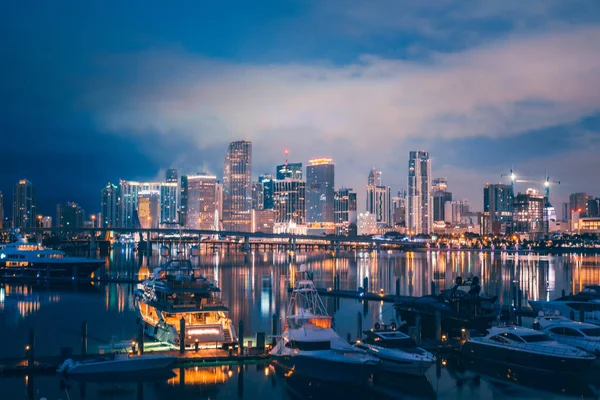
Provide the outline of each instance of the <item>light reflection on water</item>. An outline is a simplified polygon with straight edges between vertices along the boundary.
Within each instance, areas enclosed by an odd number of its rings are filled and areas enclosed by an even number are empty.
[[[215,281],[222,290],[222,298],[231,309],[230,316],[234,322],[244,319],[245,336],[253,341],[255,332],[271,333],[272,315],[277,315],[280,321],[284,318],[289,286],[293,284],[293,272],[303,263],[313,270],[317,287],[333,287],[335,277],[339,276],[341,289],[356,290],[368,277],[370,290],[394,293],[399,279],[400,294],[418,296],[430,294],[432,281],[436,291],[450,287],[457,276],[479,275],[484,294],[498,296],[500,303],[512,303],[512,286],[521,290],[524,306],[527,299],[546,299],[558,297],[563,290],[567,293],[580,291],[585,285],[600,283],[600,258],[596,255],[571,255],[551,256],[495,254],[476,252],[429,251],[394,254],[351,254],[346,257],[334,258],[329,254],[298,254],[296,260],[289,262],[285,253],[258,253],[247,256],[237,253],[204,253],[192,259],[193,263],[206,277]],[[79,348],[79,334],[82,321],[88,322],[90,352],[99,344],[107,344],[114,335],[119,339],[133,339],[137,328],[133,300],[133,284],[73,285],[69,283],[64,285],[22,285],[0,284],[0,353],[4,356],[22,356],[29,327],[36,327],[36,355],[57,355],[61,347],[71,347],[76,354]],[[325,305],[333,317],[340,336],[357,338],[357,314],[361,313],[365,329],[381,319],[393,317],[391,303],[370,302],[366,307],[356,300],[340,299],[338,308],[333,298],[324,298]],[[148,258],[132,251],[115,250],[107,256],[108,263],[101,275],[130,280],[148,277],[153,269],[167,260],[156,253]],[[432,390],[439,397],[445,396],[440,390],[458,395],[456,387],[457,378],[443,369],[429,379],[437,384]],[[262,374],[247,373],[246,388],[263,382]],[[482,384],[479,389],[469,388],[475,399],[484,393],[492,394],[489,387]],[[289,391],[270,393],[265,396],[289,396]],[[185,380],[193,379],[195,371],[184,375]],[[219,392],[219,396],[231,397],[237,394],[236,388],[231,396]],[[143,399],[151,396],[146,388]],[[36,378],[39,383],[47,378]],[[205,371],[198,376],[208,376]],[[21,380],[17,386],[24,387]]]

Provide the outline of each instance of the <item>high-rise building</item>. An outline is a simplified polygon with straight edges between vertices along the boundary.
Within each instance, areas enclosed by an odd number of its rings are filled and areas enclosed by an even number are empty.
[[[222,219],[223,211],[223,183],[217,180],[216,187],[216,199],[217,213],[215,223],[216,229],[219,230],[223,229]]]
[[[157,190],[140,190],[137,195],[137,212],[141,229],[154,229],[159,228],[161,215],[161,193]]]
[[[452,224],[461,223],[461,217],[465,215],[469,214],[468,209],[468,205],[465,205],[465,201],[449,201],[444,204],[445,212],[444,210],[445,219],[444,221]]]
[[[359,213],[357,217],[357,232],[359,236],[368,235],[372,235],[377,234],[377,224],[376,219],[374,215],[367,212],[363,213]]]
[[[217,197],[217,180],[215,176],[199,174],[197,175],[187,175],[187,218],[185,226],[189,229],[212,230],[216,230],[218,218]]]
[[[334,233],[335,229],[334,216],[334,166],[332,159],[326,158],[309,160],[310,165],[307,166],[306,181],[307,203],[307,209],[306,218],[309,228],[321,230],[325,233]]]
[[[276,180],[282,180],[286,178],[297,179],[302,181],[303,175],[302,171],[303,167],[302,163],[287,163],[282,165],[278,165],[276,171]]]
[[[159,215],[154,223],[169,225],[173,225],[177,223],[177,182],[141,182],[120,180],[119,193],[120,199],[118,212],[119,218],[119,225],[123,228],[135,228],[141,225],[139,218],[138,207],[138,193],[141,191],[158,191],[160,199],[159,203],[161,208]]]
[[[179,197],[179,202],[178,207],[179,213],[178,217],[179,225],[183,227],[186,226],[187,216],[187,207],[188,201],[187,203],[188,193],[188,184],[187,175],[182,175],[181,177],[179,191],[180,192]]]
[[[84,211],[77,203],[71,202],[66,203],[57,205],[57,212],[56,227],[65,229],[70,228],[83,228],[84,224]],[[40,218],[40,225],[42,222],[42,218]]]
[[[381,172],[374,168],[372,168],[368,176],[368,181],[367,185],[370,186],[380,186],[382,185],[381,176]]]
[[[406,226],[406,199],[407,195],[406,190],[399,190],[397,195],[392,198],[392,224],[395,226]]]
[[[335,191],[334,206],[334,215],[336,227],[335,235],[348,236],[357,236],[357,198],[356,193],[349,188],[343,188]]]
[[[13,212],[12,219],[14,228],[29,228],[35,226],[36,214],[36,195],[35,186],[28,180],[24,179],[19,181],[14,187],[13,198]]]
[[[0,227],[1,229],[4,219],[4,210],[3,195],[1,191],[0,192]]]
[[[564,222],[568,222],[570,217],[570,213],[569,202],[566,202],[562,203],[562,221]]]
[[[408,202],[407,209],[407,227],[410,234],[428,234],[432,231],[433,219],[433,214],[432,210],[433,200],[431,194],[431,162],[428,152],[422,151],[410,151],[409,155],[408,188],[408,193],[407,198]]]
[[[588,200],[588,204],[587,211],[588,217],[600,217],[600,198],[596,198],[594,199]],[[1,198],[1,194],[0,192],[0,196]]]
[[[593,196],[582,192],[577,193],[570,194],[569,200],[570,208],[571,212],[578,212],[580,217],[584,217],[587,216],[588,208],[588,201],[593,200]]]
[[[452,193],[447,191],[448,183],[447,178],[437,178],[432,180],[432,189],[431,189],[433,200],[433,221],[445,221],[445,203],[452,200]]]
[[[496,235],[501,234],[512,233],[513,229],[513,211],[514,197],[512,185],[502,184],[487,184],[483,190],[483,233]]]
[[[226,157],[224,168],[223,187],[223,229],[227,231],[251,232],[251,216],[252,194],[251,178],[252,168],[252,144],[248,141],[236,141],[230,142]]]
[[[264,209],[264,186],[262,182],[252,182],[252,206],[251,206],[253,210],[260,210]]]
[[[169,181],[159,183],[160,201],[160,225],[172,227],[178,224],[178,195],[179,189],[177,181]]]
[[[295,179],[288,178],[283,180],[275,180],[273,183],[273,200],[274,218],[275,224],[287,224],[292,223],[296,225],[305,225],[306,207],[306,185],[304,181]]]
[[[389,186],[383,186],[367,185],[366,211],[375,216],[377,223],[388,226],[392,224],[391,211],[391,190]]]
[[[119,227],[119,219],[118,215],[119,205],[119,189],[115,184],[108,183],[106,187],[102,189],[101,215],[100,224],[100,228],[115,228]]]
[[[264,175],[260,175],[258,181],[263,184],[263,190],[264,190],[263,194],[264,204],[263,209],[273,209],[274,205],[273,204],[274,177],[270,174],[266,174]]]
[[[174,183],[178,183],[178,170],[176,169],[167,169],[166,172],[166,182]]]
[[[269,233],[269,234],[273,233],[275,222],[275,214],[274,210],[270,209],[262,209],[258,210],[253,208],[252,213],[252,232]]]
[[[546,202],[546,198],[538,193],[537,190],[529,189],[525,194],[521,193],[515,196],[513,210],[513,224],[515,233],[524,233],[529,234],[530,239],[536,239],[544,235],[546,228],[544,218],[544,209]]]

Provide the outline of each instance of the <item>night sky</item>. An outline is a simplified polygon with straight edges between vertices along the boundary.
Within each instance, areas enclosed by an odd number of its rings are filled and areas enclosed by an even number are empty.
[[[57,202],[77,201],[90,213],[100,210],[100,189],[109,181],[164,178],[165,168],[178,168],[180,173],[209,172],[220,176],[229,139],[253,141],[253,174],[274,173],[275,165],[284,161],[284,149],[289,149],[289,162],[305,162],[312,157],[332,157],[336,165],[336,185],[357,189],[361,210],[364,206],[364,187],[371,167],[383,170],[382,180],[394,190],[405,188],[409,150],[424,149],[431,153],[434,176],[446,176],[455,199],[467,199],[480,210],[484,183],[497,181],[512,168],[534,180],[548,175],[562,184],[552,189],[551,200],[557,207],[572,192],[584,191],[600,197],[600,3],[596,0],[412,1],[392,0],[196,1],[168,3],[155,1],[72,1],[3,1],[0,5],[0,136],[0,186],[8,216],[14,182],[27,177],[37,186],[38,211],[53,216]]]

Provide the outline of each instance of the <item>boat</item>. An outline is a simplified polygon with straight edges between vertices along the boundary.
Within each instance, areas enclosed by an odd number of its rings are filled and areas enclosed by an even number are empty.
[[[68,256],[62,251],[50,249],[38,243],[31,243],[24,237],[14,232],[15,240],[5,245],[0,251],[0,274],[4,278],[37,278],[42,279],[55,278],[84,279],[92,277],[94,272],[99,268],[105,265],[105,260],[96,260],[83,257],[74,257]]]
[[[97,358],[80,361],[75,361],[72,359],[66,359],[57,370],[57,373],[70,377],[89,375],[128,374],[145,372],[167,368],[173,364],[176,360],[176,356],[160,355],[146,355],[134,356],[124,353],[112,353]]]
[[[350,384],[363,384],[371,377],[379,361],[362,350],[354,347],[342,339],[333,329],[332,322],[315,287],[310,273],[306,272],[301,265],[300,279],[297,279],[287,308],[284,331],[269,354],[270,361],[278,368],[282,369],[287,376],[297,374],[307,378],[328,382],[334,382]]]
[[[547,301],[537,300],[538,301],[530,300],[529,304],[536,313],[544,312],[548,310],[557,311],[562,315],[573,315],[574,318],[581,320],[581,313],[583,313],[583,322],[600,324],[600,286],[596,285],[590,285],[585,287],[582,291],[576,294],[572,294],[563,296],[554,300]]]
[[[404,333],[397,330],[395,322],[388,325],[376,323],[373,329],[364,332],[366,336],[354,345],[356,347],[379,359],[381,362],[379,369],[389,372],[394,372],[420,376],[426,373],[429,368],[435,363],[436,359],[434,355],[418,346],[413,339]]]
[[[437,315],[439,311],[441,322],[441,328],[444,333],[452,336],[459,335],[467,330],[473,330],[483,333],[498,319],[500,311],[496,296],[489,297],[481,295],[481,288],[479,278],[475,276],[465,280],[461,277],[457,277],[452,288],[442,291],[436,295],[429,295],[421,297],[415,297],[403,296],[394,304],[394,308],[398,311],[402,319],[410,326],[416,326],[417,315],[421,317],[423,332],[428,332],[431,336],[435,336]],[[461,289],[467,287],[469,289]]]
[[[560,343],[544,333],[534,329],[512,326],[505,327],[492,327],[486,336],[469,338],[462,347],[461,354],[467,358],[505,366],[522,368],[528,370],[539,372],[574,374],[584,373],[589,370],[596,358],[594,355],[569,345]]]
[[[534,322],[534,327],[545,333],[554,339],[561,343],[573,346],[596,355],[600,355],[600,326],[583,322],[577,322],[560,315],[558,312],[549,312],[547,313],[541,313]]]
[[[219,348],[228,349],[237,347],[237,339],[232,321],[228,316],[229,309],[224,305],[220,298],[220,289],[211,282],[201,275],[196,275],[196,271],[192,268],[191,261],[186,259],[173,259],[153,272],[153,277],[140,283],[135,291],[135,305],[145,332],[149,336],[159,341],[168,343],[180,347],[180,339],[183,335],[185,347],[212,348]],[[182,318],[185,322],[185,333],[180,331]]]

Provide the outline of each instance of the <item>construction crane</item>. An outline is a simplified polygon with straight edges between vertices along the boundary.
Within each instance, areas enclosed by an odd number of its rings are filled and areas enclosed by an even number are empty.
[[[551,181],[549,177],[547,176],[546,175],[546,179],[542,181],[534,180],[518,180],[520,179],[515,180],[516,182],[521,183],[532,183],[543,184],[545,188],[545,196],[548,200],[549,199],[550,185],[553,184],[560,184],[560,181]]]
[[[501,177],[510,177],[511,181],[511,185],[513,194],[514,194],[514,184],[516,179],[516,175],[515,175],[513,170],[512,167],[509,174],[502,174]]]

